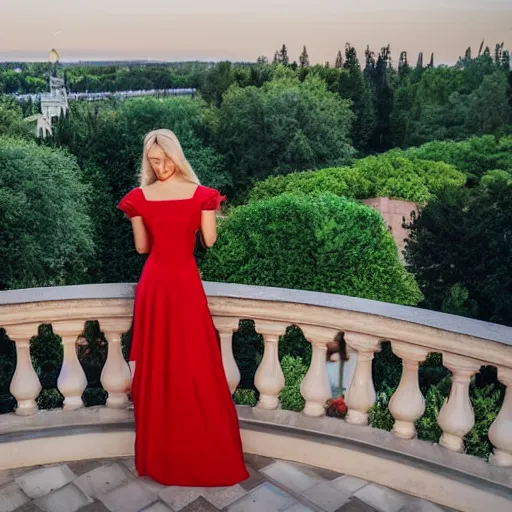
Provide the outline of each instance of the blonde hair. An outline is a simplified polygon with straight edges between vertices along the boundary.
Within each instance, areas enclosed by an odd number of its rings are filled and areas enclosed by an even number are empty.
[[[171,130],[165,129],[159,129],[150,132],[145,136],[144,141],[140,181],[141,187],[149,185],[156,181],[156,176],[151,166],[148,155],[150,149],[155,145],[159,146],[164,152],[174,163],[187,180],[200,185],[199,179],[187,160],[180,144],[176,136]]]

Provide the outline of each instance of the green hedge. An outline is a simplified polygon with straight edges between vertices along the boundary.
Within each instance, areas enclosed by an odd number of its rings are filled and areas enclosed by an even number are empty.
[[[378,213],[365,205],[332,195],[305,197],[285,194],[268,200],[256,202],[233,209],[230,214],[220,225],[217,243],[206,255],[201,268],[204,280],[319,291],[354,296],[388,302],[415,305],[423,298],[412,276],[406,272],[400,262],[395,244]]]
[[[467,175],[472,175],[478,179],[490,170],[497,169],[512,170],[512,136],[505,136],[500,138],[490,135],[479,137],[472,137],[466,140],[458,142],[448,141],[438,141],[426,143],[419,147],[410,148],[403,151],[393,150],[392,154],[400,154],[413,160],[420,159],[447,163],[452,165]]]
[[[283,176],[275,176],[255,184],[249,196],[250,200],[258,200],[276,196],[283,193],[290,193],[306,195],[330,193],[341,196],[357,199],[364,199],[374,197],[387,197],[421,203],[427,202],[440,190],[448,185],[463,186],[466,180],[465,176],[453,166],[445,163],[418,159],[412,160],[395,153],[378,156],[372,156],[359,160],[351,167],[328,168]]]

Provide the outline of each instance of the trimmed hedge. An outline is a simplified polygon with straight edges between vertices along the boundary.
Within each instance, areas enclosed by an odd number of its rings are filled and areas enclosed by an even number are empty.
[[[201,267],[202,273],[205,280],[320,291],[348,295],[381,301],[413,305],[417,304],[422,297],[412,275],[406,272],[400,262],[396,246],[379,213],[362,204],[332,195],[307,197],[286,194],[264,201],[255,202],[233,209],[230,214],[220,225],[217,243],[206,255]]]
[[[412,160],[396,154],[387,154],[380,156],[372,156],[359,160],[351,167],[326,168],[316,171],[309,171],[282,176],[275,176],[255,184],[249,196],[250,200],[259,200],[285,193],[308,195],[330,193],[341,196],[357,199],[364,199],[374,197],[387,197],[421,203],[427,202],[440,190],[448,185],[463,186],[467,178],[453,166],[445,163],[418,159]]]

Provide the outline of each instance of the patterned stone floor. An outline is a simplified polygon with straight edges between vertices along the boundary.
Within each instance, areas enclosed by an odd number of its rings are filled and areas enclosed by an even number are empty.
[[[303,465],[256,456],[246,455],[246,461],[251,477],[246,481],[233,487],[216,489],[165,487],[145,478],[138,478],[134,471],[133,458],[109,460],[95,460],[4,471],[0,471],[0,512],[214,512],[218,511],[233,512],[338,512],[441,512],[447,510],[431,503],[358,479]]]

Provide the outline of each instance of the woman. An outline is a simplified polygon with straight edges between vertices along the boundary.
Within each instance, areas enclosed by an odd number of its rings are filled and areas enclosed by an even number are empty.
[[[136,289],[133,336],[130,358],[136,365],[132,388],[136,425],[135,460],[139,476],[147,475],[162,484],[200,487],[233,485],[249,477],[244,463],[237,415],[225,376],[215,330],[193,253],[198,229],[205,246],[211,247],[216,239],[216,212],[224,198],[216,190],[202,186],[185,157],[176,136],[170,130],[156,130],[145,136],[143,152],[141,187],[132,190],[121,200],[118,207],[131,219],[136,250],[141,254],[150,253]]]

